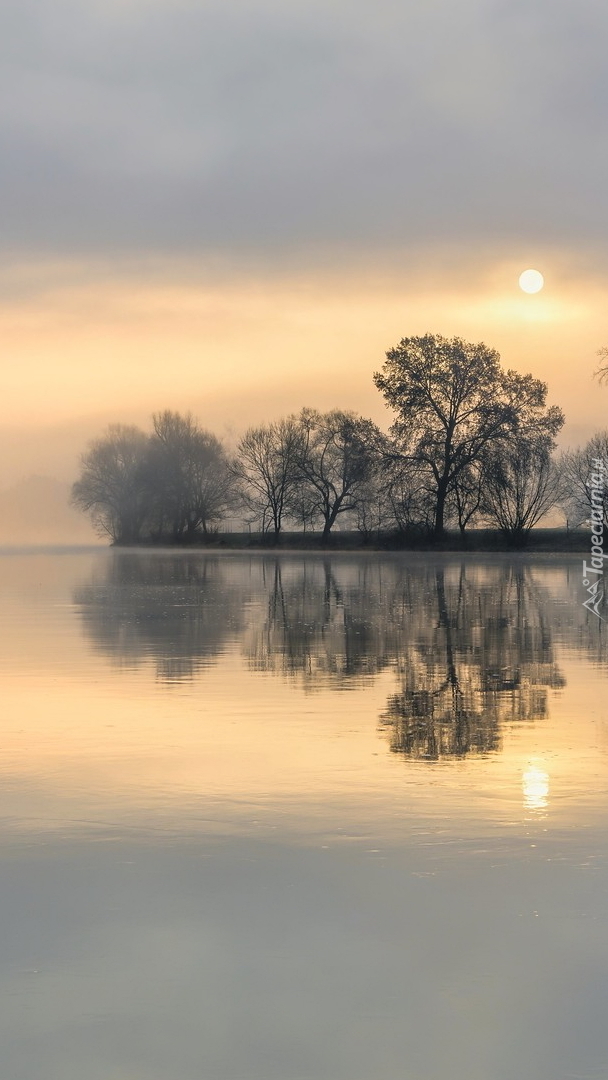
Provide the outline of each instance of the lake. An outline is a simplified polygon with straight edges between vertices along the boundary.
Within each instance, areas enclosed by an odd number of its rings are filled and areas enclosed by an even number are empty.
[[[582,608],[581,557],[196,553],[94,550],[5,551],[0,555],[2,724],[1,791],[1,1035],[3,1080],[601,1080],[608,1076],[608,626]]]

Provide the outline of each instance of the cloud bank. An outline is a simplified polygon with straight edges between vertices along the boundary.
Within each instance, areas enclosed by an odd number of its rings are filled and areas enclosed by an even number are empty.
[[[12,1],[0,13],[1,94],[0,131],[4,163],[0,185],[0,230],[4,255],[176,256],[271,260],[288,257],[321,259],[325,251],[388,251],[433,244],[539,244],[599,253],[605,240],[605,202],[608,174],[603,108],[608,82],[605,48],[608,32],[608,8],[597,0],[426,0],[322,3],[318,0],[235,0],[231,3],[162,0]]]

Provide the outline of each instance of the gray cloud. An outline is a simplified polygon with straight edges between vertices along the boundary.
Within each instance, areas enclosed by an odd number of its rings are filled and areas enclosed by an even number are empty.
[[[265,255],[331,247],[397,249],[408,244],[526,242],[593,248],[604,241],[608,148],[603,132],[603,108],[608,80],[604,46],[608,35],[608,8],[596,0],[399,0],[339,0],[329,5],[318,0],[235,0],[231,3],[183,2],[12,0],[0,14],[0,138],[3,148],[0,224],[5,252],[113,254],[135,253]]]

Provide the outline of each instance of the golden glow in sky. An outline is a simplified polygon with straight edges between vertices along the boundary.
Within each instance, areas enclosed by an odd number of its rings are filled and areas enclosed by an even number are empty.
[[[249,273],[184,263],[131,268],[124,265],[65,264],[26,266],[1,282],[0,325],[6,361],[0,410],[0,490],[33,473],[73,481],[84,445],[113,422],[147,425],[152,412],[167,408],[192,412],[204,426],[233,444],[248,425],[267,422],[305,407],[354,409],[387,429],[393,419],[371,379],[383,364],[385,351],[405,337],[429,332],[483,342],[499,351],[504,366],[547,381],[550,401],[567,412],[562,443],[576,445],[604,426],[608,391],[599,391],[592,377],[598,349],[605,339],[605,295],[602,282],[549,251],[542,254],[553,286],[531,299],[512,287],[524,258],[463,260],[460,252],[435,251],[431,257],[420,251],[404,262],[385,263],[379,258],[346,265],[338,261],[322,270],[251,268]]]

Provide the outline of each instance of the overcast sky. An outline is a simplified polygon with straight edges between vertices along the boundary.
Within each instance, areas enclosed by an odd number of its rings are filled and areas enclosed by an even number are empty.
[[[517,239],[602,251],[608,147],[605,134],[607,6],[599,0],[424,0],[321,2],[306,0],[203,3],[24,0],[3,5],[0,30],[2,57],[2,237],[6,252],[110,254],[157,253],[266,257],[318,248],[399,248],[413,242],[511,244]]]
[[[0,408],[0,447],[11,447],[0,481],[46,465],[67,476],[83,433],[114,419],[142,419],[152,407],[190,407],[219,432],[307,404],[344,404],[380,418],[382,406],[370,381],[386,350],[404,335],[428,331],[482,338],[502,352],[505,363],[548,379],[553,399],[567,410],[571,440],[602,424],[606,403],[590,378],[596,350],[607,340],[605,314],[608,153],[604,114],[607,95],[608,7],[599,0],[348,0],[224,0],[220,3],[138,0],[21,0],[1,6],[0,329],[4,334],[5,402]],[[544,271],[548,285],[538,298],[523,298],[517,288],[517,273],[531,264]]]

